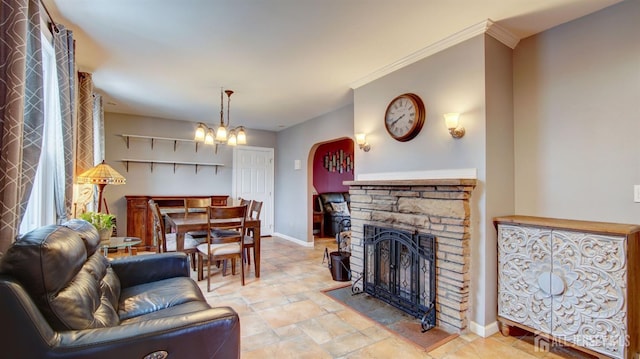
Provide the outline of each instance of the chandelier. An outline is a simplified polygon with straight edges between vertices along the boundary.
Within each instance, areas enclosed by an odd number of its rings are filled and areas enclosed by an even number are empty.
[[[206,144],[226,144],[232,146],[246,144],[246,133],[243,126],[239,126],[234,128],[230,127],[230,97],[234,92],[231,90],[224,90],[227,96],[227,118],[225,123],[224,118],[223,89],[221,88],[220,96],[221,100],[220,111],[220,124],[216,131],[208,127],[203,123],[198,123],[195,133],[194,140],[198,142],[202,142]]]

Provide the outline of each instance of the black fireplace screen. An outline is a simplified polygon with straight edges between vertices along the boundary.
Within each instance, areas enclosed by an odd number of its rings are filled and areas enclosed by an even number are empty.
[[[435,237],[430,235],[368,225],[364,225],[364,267],[363,288],[365,292],[390,304],[417,318],[421,318],[423,332],[428,330],[435,326],[436,317],[435,312]]]

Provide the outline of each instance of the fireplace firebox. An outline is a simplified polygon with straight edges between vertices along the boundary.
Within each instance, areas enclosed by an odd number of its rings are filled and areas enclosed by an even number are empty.
[[[364,225],[364,258],[363,291],[421,320],[422,331],[424,332],[434,327],[436,323],[435,299],[436,295],[435,268],[435,239],[433,235],[368,225]]]

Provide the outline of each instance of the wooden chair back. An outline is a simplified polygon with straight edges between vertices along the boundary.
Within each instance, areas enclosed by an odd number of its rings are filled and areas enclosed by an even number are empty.
[[[209,207],[212,205],[211,198],[209,197],[201,197],[199,198],[193,197],[189,198],[184,198],[184,206],[185,214],[189,213],[191,209],[196,209],[200,210],[204,212]]]
[[[239,241],[242,239],[245,232],[245,222],[247,210],[247,205],[242,205],[240,206],[232,206],[226,207],[211,206],[207,207],[208,223],[207,240],[210,245],[212,242],[212,236],[216,233],[224,233],[224,235],[216,239],[221,239],[225,242]]]
[[[151,199],[148,203],[152,213],[153,217],[153,232],[156,239],[156,252],[161,253],[167,252],[166,237],[165,235],[166,233],[163,216],[162,216],[159,205]]]
[[[251,205],[249,212],[248,217],[252,219],[259,219],[260,217],[261,210],[263,203],[262,201],[258,201],[252,200]]]

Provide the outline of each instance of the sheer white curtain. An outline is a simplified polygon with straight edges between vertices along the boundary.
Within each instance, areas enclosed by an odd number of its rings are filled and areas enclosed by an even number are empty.
[[[43,36],[42,41],[44,96],[44,128],[42,150],[32,190],[28,204],[20,226],[19,233],[24,233],[44,225],[56,223],[56,213],[54,195],[54,178],[56,174],[56,163],[64,160],[62,145],[62,133],[59,95],[54,50],[52,45]]]

